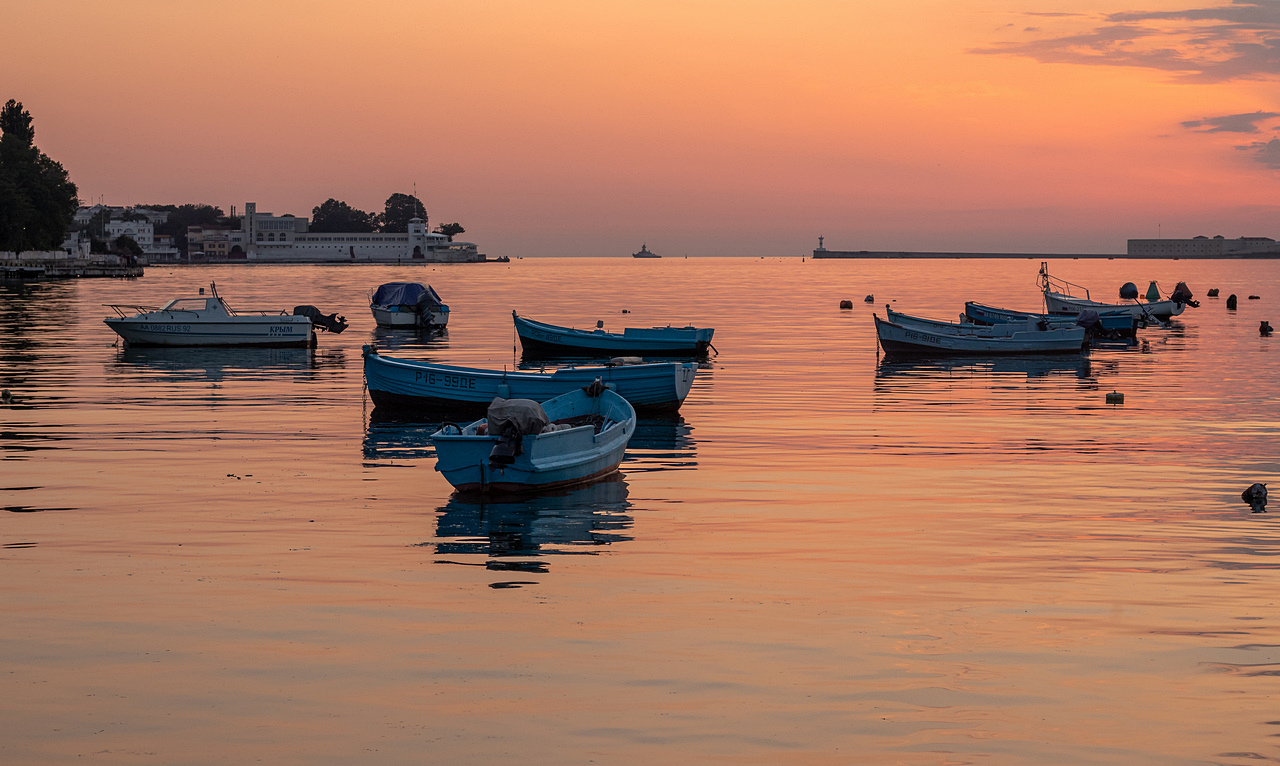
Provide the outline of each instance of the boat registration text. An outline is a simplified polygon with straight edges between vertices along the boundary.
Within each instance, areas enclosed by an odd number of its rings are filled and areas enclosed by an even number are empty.
[[[946,339],[940,336],[926,333],[922,333],[912,330],[904,329],[904,335],[908,340],[940,345],[949,345]]]
[[[143,323],[139,325],[141,330],[147,332],[180,334],[181,333],[191,333],[192,329],[191,325],[181,324],[153,323]]]
[[[468,376],[419,371],[415,371],[415,382],[424,382],[430,386],[440,386],[459,389],[476,389],[476,379]]]

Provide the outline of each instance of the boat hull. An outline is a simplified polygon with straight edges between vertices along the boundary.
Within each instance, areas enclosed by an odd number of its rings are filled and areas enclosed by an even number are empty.
[[[1079,328],[1020,332],[999,336],[964,335],[936,332],[920,327],[912,327],[881,320],[878,315],[874,317],[878,339],[886,354],[924,356],[1023,354],[1079,354],[1086,346],[1085,331]]]
[[[483,412],[495,397],[532,399],[541,402],[587,385],[599,377],[638,410],[655,414],[676,412],[690,391],[696,373],[696,364],[675,362],[635,365],[571,367],[548,372],[503,371],[461,367],[387,357],[366,346],[364,353],[364,372],[370,396],[376,407],[454,412]]]
[[[1108,312],[1124,312],[1139,319],[1154,317],[1163,322],[1184,312],[1186,304],[1168,300],[1149,302],[1137,302],[1130,304],[1112,304],[1083,299],[1075,298],[1052,292],[1044,292],[1046,309],[1051,314],[1075,315],[1084,310],[1092,310],[1101,313]]]
[[[431,436],[437,455],[436,469],[461,493],[477,492],[487,494],[509,494],[535,492],[561,488],[592,481],[616,471],[624,456],[626,447],[635,430],[635,411],[625,399],[607,390],[594,398],[577,389],[547,401],[544,408],[550,420],[592,414],[600,415],[613,423],[599,433],[590,425],[522,437],[521,450],[509,466],[490,465],[490,453],[498,440],[497,436],[475,435],[475,429],[483,420],[467,425],[457,434],[446,434],[444,427]]]
[[[971,302],[965,302],[965,315],[975,323],[993,325],[1044,320],[1054,325],[1070,326],[1074,320],[1074,315],[1060,314],[1052,315],[1017,311],[988,306]],[[1100,312],[1099,317],[1103,330],[1126,337],[1133,336],[1137,328],[1137,318],[1129,312],[1108,311],[1104,313]]]
[[[399,311],[397,307],[371,305],[371,312],[378,327],[393,329],[405,329],[414,328],[433,329],[437,330],[446,328],[450,312],[433,312],[426,318],[412,311]]]
[[[305,317],[287,315],[230,317],[219,321],[197,321],[179,316],[154,317],[142,316],[125,318],[109,317],[103,321],[131,346],[160,346],[183,347],[206,346],[306,347],[315,345],[315,333],[312,323]]]
[[[551,358],[569,356],[609,357],[616,356],[640,356],[693,358],[707,356],[715,329],[686,327],[626,328],[623,333],[607,333],[600,330],[588,331],[556,326],[524,318],[513,312],[513,319],[525,356],[532,358]]]

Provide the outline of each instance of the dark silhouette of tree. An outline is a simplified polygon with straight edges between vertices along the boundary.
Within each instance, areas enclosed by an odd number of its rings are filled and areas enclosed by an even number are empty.
[[[132,238],[126,235],[121,235],[114,240],[114,251],[122,255],[130,255],[139,256],[143,253],[141,246]]]
[[[416,196],[399,193],[394,193],[386,200],[384,213],[381,218],[381,231],[393,233],[406,232],[411,218],[421,218],[425,224],[428,219],[427,213],[423,204]]]
[[[378,218],[376,214],[366,212],[355,208],[342,201],[331,198],[312,210],[312,218],[309,230],[315,232],[374,232],[377,228]]]
[[[434,229],[436,233],[445,234],[451,242],[455,235],[464,233],[466,229],[456,222],[443,224]]]
[[[55,250],[61,245],[78,206],[77,189],[62,166],[40,151],[34,144],[35,132],[31,115],[16,100],[10,99],[0,111],[0,198],[0,251]]]

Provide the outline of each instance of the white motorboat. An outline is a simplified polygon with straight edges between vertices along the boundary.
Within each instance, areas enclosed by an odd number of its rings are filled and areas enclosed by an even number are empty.
[[[616,472],[635,429],[636,414],[630,403],[597,380],[587,387],[573,390],[539,404],[527,399],[494,399],[485,418],[463,426],[444,424],[431,437],[437,456],[436,469],[460,492],[503,493],[531,492],[584,483]]]
[[[393,282],[380,285],[370,296],[370,308],[378,328],[419,328],[439,331],[444,329],[448,322],[450,310],[430,285],[414,282]]]
[[[131,304],[107,304],[117,315],[103,321],[131,346],[229,346],[308,347],[316,344],[316,328],[337,333],[347,328],[345,319],[334,314],[325,315],[313,306],[296,306],[292,313],[265,310],[235,311],[217,294],[216,285],[211,284],[210,295],[205,295],[202,287],[198,296],[177,298],[158,308]]]
[[[1049,276],[1046,263],[1042,262],[1040,272],[1039,283],[1044,296],[1046,313],[1074,315],[1086,310],[1096,311],[1100,314],[1111,312],[1126,312],[1140,320],[1166,322],[1172,317],[1182,314],[1187,306],[1198,307],[1199,303],[1192,299],[1192,295],[1184,282],[1180,282],[1167,300],[1162,298],[1157,284],[1152,281],[1146,296],[1139,296],[1136,287],[1129,283],[1121,288],[1119,297],[1132,302],[1115,304],[1092,300],[1086,288]]]

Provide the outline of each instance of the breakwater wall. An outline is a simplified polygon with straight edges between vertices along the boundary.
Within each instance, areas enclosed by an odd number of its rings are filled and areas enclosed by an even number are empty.
[[[868,251],[842,251],[822,249],[815,249],[812,253],[813,259],[996,259],[1061,260],[1072,259],[1183,260],[1273,259],[1280,258],[1280,252],[1234,253],[1215,255],[1189,255],[1179,256],[1157,255],[1131,255],[1123,253],[1106,254],[1090,253],[987,253],[961,252]]]

